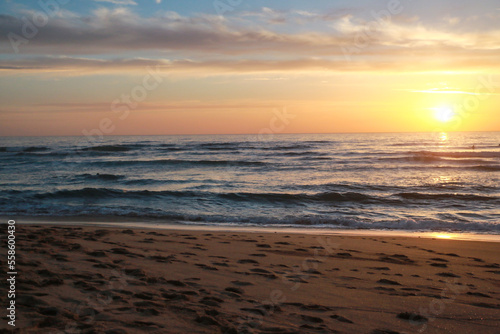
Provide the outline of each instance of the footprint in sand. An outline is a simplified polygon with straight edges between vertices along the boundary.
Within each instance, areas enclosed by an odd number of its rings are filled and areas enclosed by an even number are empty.
[[[459,278],[460,278],[460,276],[449,272],[445,272],[441,273],[437,273],[436,275],[442,277]]]
[[[334,314],[336,315],[331,315],[330,318],[334,319],[341,322],[353,324],[354,322],[342,316],[338,315]]]
[[[312,323],[317,323],[315,324],[322,323],[325,321],[323,319],[318,317],[306,315],[301,315],[301,317],[304,321]]]
[[[253,283],[242,281],[231,281],[231,283],[237,286],[249,286],[253,285]]]
[[[468,292],[465,294],[478,297],[488,298],[492,298],[492,297],[486,294],[485,294],[478,292]]]
[[[386,279],[381,279],[377,281],[377,283],[391,285],[402,285],[398,282]]]
[[[244,259],[240,260],[236,263],[243,264],[259,264],[259,262],[255,260],[251,259]]]
[[[216,271],[217,271],[219,270],[215,267],[210,266],[203,264],[194,264],[197,266],[205,270]]]
[[[370,334],[400,334],[399,332],[386,329],[376,329],[372,331],[371,330]]]
[[[240,288],[232,287],[229,287],[225,288],[225,291],[231,292],[236,294],[240,295],[244,294],[244,290]]]
[[[424,323],[428,322],[428,318],[425,318],[427,317],[415,313],[409,312],[402,312],[404,313],[399,313],[397,316],[397,318],[410,321],[410,322],[415,323]]]

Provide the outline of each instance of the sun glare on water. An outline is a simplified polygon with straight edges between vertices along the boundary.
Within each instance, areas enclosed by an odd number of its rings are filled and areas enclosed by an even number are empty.
[[[453,237],[453,236],[449,234],[439,233],[440,234],[436,234],[433,236],[439,239],[452,239]]]
[[[435,113],[434,115],[437,120],[444,123],[451,121],[455,115],[454,110],[450,107],[447,106],[443,107],[435,108]]]

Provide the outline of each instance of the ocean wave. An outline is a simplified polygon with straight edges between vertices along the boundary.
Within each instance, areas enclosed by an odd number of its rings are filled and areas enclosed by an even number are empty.
[[[50,150],[50,148],[45,146],[29,146],[27,147],[0,147],[0,152],[26,153],[30,153],[45,152]]]
[[[66,152],[42,151],[34,151],[32,152],[20,152],[16,153],[16,157],[22,156],[31,158],[44,158],[63,157],[67,157],[71,156],[71,154]]]
[[[86,187],[79,189],[68,189],[51,192],[38,193],[27,192],[22,195],[27,198],[46,199],[72,198],[91,199],[97,199],[129,198],[146,200],[156,198],[199,198],[207,200],[213,200],[217,199],[232,202],[263,203],[278,203],[298,205],[304,205],[308,203],[318,203],[333,204],[337,203],[370,204],[393,206],[408,205],[415,201],[420,205],[434,206],[437,201],[445,201],[449,204],[476,203],[500,204],[500,196],[486,195],[451,193],[402,192],[389,194],[368,194],[361,192],[349,191],[345,192],[329,191],[314,193],[242,192],[228,192],[219,187],[217,191],[181,190],[130,190],[118,188],[98,188]],[[121,179],[121,175],[99,174],[81,174],[81,177],[106,181],[115,181]],[[15,195],[23,194],[20,192],[9,193]],[[142,180],[136,183],[141,184]]]
[[[333,158],[325,155],[320,155],[316,156],[304,156],[299,159],[302,160],[306,160],[310,161],[319,160],[319,161],[324,160],[333,160]]]
[[[275,146],[271,143],[267,143],[268,145],[257,147],[256,146],[257,149],[273,151],[277,151],[298,150],[309,150],[311,149],[311,145],[305,144],[287,144],[277,145]]]
[[[445,161],[447,160],[440,157],[428,155],[408,155],[410,156],[388,157],[382,158],[378,158],[378,161],[385,162],[418,162],[425,163],[440,162]]]
[[[86,174],[82,174],[76,175],[76,178],[83,178],[89,180],[95,180],[114,181],[119,180],[124,178],[126,177],[122,175],[108,174],[104,174],[98,173],[94,174],[84,173]]]
[[[157,225],[173,223],[188,225],[213,226],[289,228],[322,229],[373,230],[405,231],[414,232],[462,232],[496,234],[500,234],[500,223],[487,221],[436,219],[422,218],[418,219],[410,218],[388,219],[360,219],[355,217],[335,216],[306,216],[296,217],[288,216],[284,217],[250,216],[238,216],[210,214],[186,214],[167,212],[162,210],[142,207],[121,206],[117,207],[88,206],[84,208],[76,206],[44,205],[38,204],[34,206],[26,206],[22,208],[6,208],[3,214],[12,216],[65,217],[87,217],[91,218],[100,217],[105,221],[108,217],[118,217],[144,219],[150,219],[153,224]]]
[[[417,146],[428,146],[440,144],[437,142],[408,142],[406,143],[394,143],[389,146],[396,147],[400,147]]]
[[[307,193],[266,193],[238,192],[236,193],[219,193],[218,196],[224,199],[234,201],[263,202],[291,204],[299,205],[309,203],[318,202],[334,204],[337,203],[370,204],[387,204],[393,205],[402,204],[401,200],[396,199],[383,196],[369,195],[356,192],[325,192],[309,194]]]
[[[426,200],[430,201],[439,200],[468,201],[499,201],[500,198],[496,196],[484,196],[469,194],[444,194],[408,192],[397,193],[389,196],[381,195],[370,195],[358,192],[323,192],[319,193],[313,194],[296,193],[298,194],[284,193],[233,193],[221,194],[220,196],[230,200],[276,201],[285,202],[290,201],[299,202],[316,201],[336,203],[343,202],[347,202],[369,204],[384,204],[389,205],[406,204],[400,200],[395,199],[394,197],[399,197],[406,200]]]
[[[327,160],[332,158],[329,158],[327,153],[319,152],[303,151],[299,152],[295,151],[287,151],[289,152],[277,153],[279,154],[274,153],[274,154],[282,156],[288,156],[293,157],[297,156],[298,157],[305,157],[313,159],[314,158],[323,157],[327,157]]]
[[[365,203],[385,200],[384,199],[354,192],[341,193],[333,192],[310,194],[276,193],[224,192],[195,191],[187,190],[177,191],[163,190],[159,191],[141,190],[131,190],[108,188],[94,188],[86,187],[86,188],[70,190],[60,190],[53,192],[41,193],[37,193],[31,196],[38,199],[53,198],[133,198],[145,198],[182,197],[203,198],[216,197],[233,201],[241,201],[260,202],[264,201],[271,202],[300,202],[311,201],[334,202],[354,202]],[[394,202],[394,200],[386,199],[389,201]]]
[[[31,153],[29,152],[42,152],[50,150],[50,148],[49,147],[41,146],[32,146],[30,147],[25,148],[24,147],[23,152]]]
[[[148,198],[164,196],[183,197],[196,196],[196,192],[186,191],[161,191],[139,190],[130,190],[106,188],[95,188],[85,187],[87,188],[68,190],[59,190],[54,192],[38,193],[31,196],[38,199],[63,198],[100,199],[127,198]]]
[[[221,143],[198,143],[189,148],[192,150],[199,151],[203,151],[205,150],[210,152],[213,151],[227,151],[246,150],[250,150],[255,148],[248,143],[232,142],[223,142]]]
[[[197,166],[220,167],[242,166],[243,167],[260,166],[264,166],[270,164],[262,161],[231,160],[196,160],[174,159],[157,159],[155,160],[120,160],[98,161],[91,163],[93,164],[111,166],[143,165],[174,165]]]
[[[447,200],[470,201],[499,201],[500,197],[494,196],[488,196],[468,194],[463,194],[439,193],[441,194],[427,193],[404,192],[402,193],[394,194],[397,196],[405,199],[428,200]]]
[[[304,143],[309,144],[332,144],[336,143],[336,141],[328,140],[307,140],[309,141],[304,141]]]
[[[227,193],[221,194],[218,196],[231,200],[239,200],[248,201],[246,200],[257,201],[285,202],[294,201],[317,201],[340,202],[359,202],[376,201],[377,198],[364,194],[353,192],[344,193],[330,192],[312,194],[296,193],[298,194],[288,193],[251,193],[239,192],[237,193]]]
[[[500,165],[475,165],[477,166],[472,166],[467,169],[478,171],[485,171],[489,172],[494,171],[500,171]]]
[[[135,149],[143,147],[145,145],[129,144],[123,144],[121,145],[104,145],[94,146],[83,148],[80,150],[82,151],[106,152],[127,152],[132,150]]]
[[[179,147],[175,145],[167,145],[163,146],[163,145],[160,147],[155,149],[161,152],[177,152],[186,151],[189,149],[187,148]]]
[[[140,186],[155,185],[176,184],[186,184],[194,182],[191,180],[181,180],[177,179],[177,180],[155,179],[145,178],[141,178],[139,179],[128,179],[120,182],[122,182],[126,185]]]
[[[206,143],[196,144],[191,147],[191,149],[196,150],[221,151],[230,151],[237,150],[250,151],[254,150],[259,151],[271,151],[275,152],[279,151],[300,150],[310,150],[312,146],[305,142],[301,144],[295,144],[297,143],[289,144],[275,145],[271,142],[255,142],[238,142],[216,143]]]
[[[377,158],[378,161],[385,162],[400,162],[423,163],[442,163],[440,162],[455,164],[478,164],[483,165],[494,164],[499,161],[495,158],[500,158],[500,153],[492,152],[473,153],[463,152],[410,152],[406,154],[396,153],[390,154],[384,153],[380,153],[387,156]]]
[[[312,191],[316,190],[346,192],[372,192],[396,195],[399,193],[436,193],[436,191],[466,191],[480,193],[485,193],[498,192],[498,187],[482,185],[472,185],[469,183],[456,181],[458,182],[438,183],[433,183],[415,186],[367,184],[358,184],[354,183],[350,184],[336,183],[331,183],[308,185],[305,184],[296,186],[296,188],[306,191]]]
[[[412,151],[407,153],[415,156],[432,157],[456,158],[500,158],[500,151],[497,152],[493,151],[469,151],[447,152],[425,151]]]

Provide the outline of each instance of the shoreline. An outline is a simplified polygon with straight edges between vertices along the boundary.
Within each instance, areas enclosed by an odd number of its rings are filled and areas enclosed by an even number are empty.
[[[287,233],[317,235],[329,235],[399,237],[464,240],[500,243],[500,234],[493,234],[473,232],[449,231],[424,231],[390,230],[366,229],[326,228],[318,226],[304,227],[274,226],[261,226],[253,225],[249,226],[225,224],[214,224],[194,222],[185,222],[167,221],[155,219],[142,219],[122,217],[21,217],[17,219],[15,223],[31,225],[35,224],[52,225],[61,225],[85,227],[85,226],[94,227],[109,227],[139,229],[202,231],[237,232],[260,233]],[[3,223],[12,218],[0,217]]]

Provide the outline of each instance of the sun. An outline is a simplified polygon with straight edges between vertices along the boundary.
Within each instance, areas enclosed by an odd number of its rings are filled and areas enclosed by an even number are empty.
[[[434,116],[437,120],[441,122],[446,123],[452,120],[455,115],[454,109],[448,106],[444,106],[442,107],[434,108],[435,112]]]

